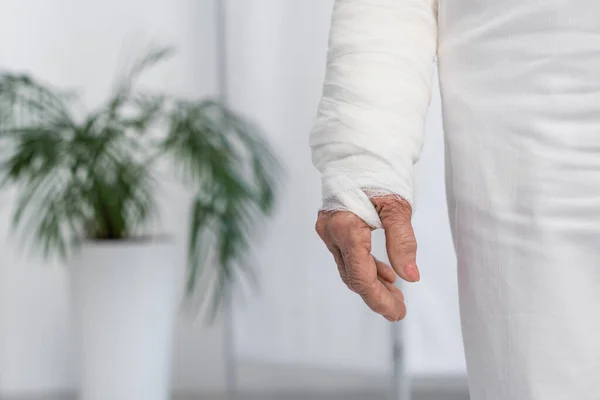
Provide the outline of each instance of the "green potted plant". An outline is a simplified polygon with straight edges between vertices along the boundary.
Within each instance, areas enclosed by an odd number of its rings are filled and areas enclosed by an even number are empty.
[[[81,343],[81,398],[85,400],[167,400],[169,393],[169,371],[173,324],[177,307],[175,260],[175,247],[170,237],[152,234],[158,212],[156,197],[158,193],[157,171],[168,161],[169,168],[193,194],[189,231],[187,292],[193,292],[208,256],[215,260],[217,273],[214,306],[218,304],[246,258],[250,238],[259,219],[270,214],[273,209],[280,167],[268,144],[254,125],[214,100],[188,100],[138,89],[138,79],[149,68],[163,61],[172,52],[160,48],[137,61],[118,82],[110,97],[101,107],[79,119],[74,117],[73,106],[75,99],[28,76],[6,72],[0,73],[0,176],[2,187],[17,191],[17,204],[14,214],[14,227],[26,240],[41,249],[47,257],[59,256],[68,261]]]

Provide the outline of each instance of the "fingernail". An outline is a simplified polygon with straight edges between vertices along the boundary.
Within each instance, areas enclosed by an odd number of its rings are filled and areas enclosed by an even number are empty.
[[[418,282],[420,279],[420,274],[416,264],[412,263],[409,263],[405,268],[406,275],[407,275],[412,282]]]

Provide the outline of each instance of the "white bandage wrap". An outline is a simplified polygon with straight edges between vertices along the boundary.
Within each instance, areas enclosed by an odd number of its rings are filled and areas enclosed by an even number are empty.
[[[342,209],[353,212],[375,228],[381,228],[381,223],[369,197],[385,194],[395,194],[405,199],[414,207],[413,169],[422,148],[425,115],[431,99],[431,83],[437,46],[437,0],[336,0],[332,18],[327,69],[323,93],[314,127],[310,136],[313,162],[322,175],[323,210]]]

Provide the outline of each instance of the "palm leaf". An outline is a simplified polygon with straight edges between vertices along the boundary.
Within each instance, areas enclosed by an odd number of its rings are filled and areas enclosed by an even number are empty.
[[[179,102],[173,109],[171,119],[171,129],[163,144],[164,151],[170,155],[185,181],[193,185],[197,191],[196,199],[205,198],[210,199],[210,209],[196,200],[190,226],[188,291],[192,292],[203,273],[201,267],[206,260],[207,255],[202,253],[207,241],[211,238],[218,265],[216,287],[211,309],[218,310],[226,294],[237,279],[245,275],[251,276],[249,268],[243,264],[251,249],[251,239],[261,216],[269,214],[272,210],[281,169],[271,149],[265,142],[256,128],[217,102],[210,100],[198,102]]]
[[[173,54],[170,48],[154,48],[136,61],[119,77],[109,99],[99,108],[77,122],[70,114],[70,97],[25,75],[0,73],[0,184],[18,188],[18,204],[13,217],[14,227],[48,256],[55,254],[65,257],[73,244],[85,238],[120,240],[145,232],[156,215],[156,184],[154,174],[155,162],[163,155],[169,157],[186,186],[194,192],[189,229],[188,258],[189,273],[187,287],[189,294],[194,294],[212,259],[216,264],[216,275],[212,305],[213,317],[234,283],[246,280],[255,280],[250,259],[252,244],[261,220],[272,212],[281,175],[281,166],[257,125],[213,100],[191,101],[139,90],[137,86],[143,74]],[[150,133],[164,129],[167,135],[159,138]]]

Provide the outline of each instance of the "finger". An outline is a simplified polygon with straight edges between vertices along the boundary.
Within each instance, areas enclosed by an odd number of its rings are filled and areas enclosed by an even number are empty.
[[[404,296],[400,289],[393,284],[382,279],[378,278],[381,283],[389,292],[394,298],[396,298],[400,305],[400,311],[396,319],[386,318],[392,322],[396,322],[401,320],[405,318],[407,313],[406,308],[404,301]]]
[[[329,234],[328,225],[332,219],[336,214],[331,212],[320,211],[316,222],[315,229],[319,236],[333,256],[341,278],[343,282],[347,285],[347,280],[342,256],[340,251],[338,247],[334,244],[334,240],[330,237],[331,235]]]
[[[401,306],[400,312],[397,319],[393,320],[392,322],[398,321],[404,319],[406,316],[407,311],[406,310],[406,306],[404,302],[404,296],[401,290],[396,286],[392,283],[386,281],[379,278],[381,283],[397,301]]]
[[[378,278],[377,271],[377,267],[375,261],[366,248],[362,247],[341,248],[341,252],[343,259],[349,288],[361,296],[363,300],[371,310],[382,315],[387,319],[391,321],[396,321],[400,319],[405,311],[404,304],[398,297],[394,296]]]
[[[411,282],[416,282],[420,280],[420,274],[416,262],[417,243],[410,219],[400,212],[395,213],[391,213],[382,212],[380,216],[385,233],[388,256],[393,268],[400,277],[405,280]]]
[[[343,258],[340,250],[337,246],[333,246],[330,250],[332,253],[334,257],[338,270],[341,279],[343,283],[347,286],[349,285]]]
[[[379,278],[382,283],[390,292],[392,295],[398,298],[403,302],[404,302],[404,296],[401,290],[394,284]]]
[[[392,267],[374,257],[373,258],[377,267],[377,273],[379,277],[388,282],[393,283],[395,282],[396,278],[396,274]]]

